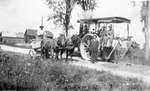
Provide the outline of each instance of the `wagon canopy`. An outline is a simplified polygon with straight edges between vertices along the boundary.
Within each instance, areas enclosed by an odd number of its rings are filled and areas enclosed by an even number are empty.
[[[120,17],[105,17],[103,18],[99,18],[87,19],[83,19],[76,21],[79,23],[130,23],[130,20],[126,18]]]

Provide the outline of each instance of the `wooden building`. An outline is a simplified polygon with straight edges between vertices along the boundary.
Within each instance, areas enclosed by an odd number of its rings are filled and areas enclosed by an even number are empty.
[[[2,42],[2,32],[0,32],[0,45]]]
[[[24,43],[24,38],[20,37],[13,37],[3,36],[2,39],[1,43],[10,45],[14,45],[18,43]]]
[[[3,44],[14,45],[18,43],[25,43],[24,40],[24,38],[22,37],[9,36],[1,32],[0,33],[0,43]]]
[[[31,29],[26,29],[24,36],[25,43],[31,43],[31,41],[37,38],[37,30]]]

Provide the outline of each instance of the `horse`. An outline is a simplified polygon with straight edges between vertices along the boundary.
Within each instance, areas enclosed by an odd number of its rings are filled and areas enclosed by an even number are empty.
[[[79,48],[81,40],[81,39],[79,35],[76,34],[72,36],[71,39],[73,44],[75,48],[78,48],[78,52],[80,52],[80,48]]]
[[[44,59],[44,57],[49,58],[51,56],[53,59],[54,55],[54,50],[57,46],[56,40],[48,38],[47,39],[43,39],[41,42],[41,55]]]
[[[72,55],[74,52],[75,47],[76,47],[74,43],[73,42],[72,38],[73,37],[69,38],[65,41],[65,45],[66,57],[66,61],[68,61],[68,57],[70,56],[72,61]]]
[[[62,60],[62,55],[65,51],[65,43],[66,39],[65,35],[61,34],[56,40],[57,45],[54,50],[54,51],[56,55],[56,59],[58,60],[59,59],[59,55],[60,53],[60,57]]]
[[[66,38],[64,35],[60,35],[57,39],[57,45],[58,45],[54,50],[54,51],[56,55],[56,59],[59,59],[59,55],[60,55],[60,59],[62,59],[62,56],[65,52],[66,54],[66,62],[68,60],[68,56],[71,56],[71,60],[72,59],[72,55],[74,52],[75,47],[78,47],[79,49],[79,45],[77,45],[79,41],[79,37],[76,35],[74,35],[71,37]]]

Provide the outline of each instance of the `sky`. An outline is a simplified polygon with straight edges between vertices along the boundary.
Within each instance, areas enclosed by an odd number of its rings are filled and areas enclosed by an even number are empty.
[[[53,23],[49,21],[48,23],[47,19],[48,15],[52,14],[46,4],[45,0],[0,0],[0,31],[5,31],[13,33],[19,32],[23,32],[28,28],[34,29],[38,29],[39,31],[39,27],[41,23],[41,18],[43,15],[44,19],[44,26],[45,26],[44,30],[47,30],[53,32],[55,36],[58,36],[62,31],[59,29],[55,29],[55,27]],[[131,19],[130,30],[130,35],[132,35],[136,41],[142,45],[144,42],[144,36],[142,30],[142,24],[140,21],[140,3],[139,5],[138,1],[134,7],[130,0],[98,0],[98,3],[96,9],[91,13],[88,12],[87,14],[91,14],[96,18],[100,17],[119,16]],[[74,28],[74,29],[69,32],[71,33],[78,33],[79,29],[79,25],[80,24],[76,23],[78,19],[83,18],[83,12],[79,6],[75,6],[73,11],[72,14],[72,18],[71,23],[73,24]],[[125,31],[122,31],[124,26],[123,24],[121,27],[118,27],[118,31],[115,33],[126,34]],[[85,15],[86,17],[88,16],[86,15]]]
[[[39,27],[41,23],[41,18],[43,15],[45,23],[46,30],[48,28],[52,29],[50,28],[53,27],[48,24],[51,22],[46,22],[47,16],[48,16],[50,11],[49,10],[44,0],[0,0],[0,29],[1,31],[16,32],[23,32],[28,28],[35,29],[39,29]]]

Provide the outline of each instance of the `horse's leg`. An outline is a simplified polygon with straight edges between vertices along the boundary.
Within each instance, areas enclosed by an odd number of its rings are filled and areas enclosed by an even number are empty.
[[[44,57],[45,58],[46,58],[47,52],[46,50],[48,49],[44,48],[44,55],[43,53]]]
[[[53,57],[54,60],[55,58],[55,56],[54,47],[52,51]]]
[[[63,56],[64,49],[61,49],[60,52],[60,57],[62,60],[62,54]]]
[[[54,57],[57,61],[58,59],[58,52],[59,52],[57,47],[56,47],[53,49]]]
[[[54,49],[52,50],[53,58],[55,58],[55,56]]]
[[[42,58],[42,47],[41,49],[41,52],[40,53]]]
[[[43,59],[47,56],[46,55],[45,48],[42,48],[41,55]]]
[[[53,58],[52,49],[51,47],[50,49],[50,54],[51,58]]]
[[[41,56],[43,59],[43,48],[41,48]]]
[[[52,58],[51,48],[49,48],[48,53],[48,58]]]
[[[71,57],[71,61],[73,61],[72,57],[72,53],[70,56]]]
[[[48,47],[45,51],[46,55],[47,60],[48,59],[50,55],[49,54],[49,49]]]
[[[73,61],[72,57],[73,57],[74,48],[70,54],[71,60],[72,61]]]
[[[66,61],[68,61],[68,58],[69,52],[70,51],[66,50]]]
[[[78,52],[80,52],[80,47],[78,47]]]
[[[51,58],[53,59],[53,48],[51,48],[50,51]]]
[[[73,61],[72,56],[73,58],[74,49],[75,48],[71,49],[69,53],[71,60],[72,61]]]
[[[55,57],[58,61],[59,57],[58,59],[59,52],[54,53],[57,54],[55,56],[57,57]]]
[[[58,47],[56,50],[56,58],[59,59],[59,55],[60,51]]]
[[[45,57],[47,60],[48,56],[48,52],[49,51],[45,50]]]
[[[43,52],[41,48],[41,56],[43,59]]]

